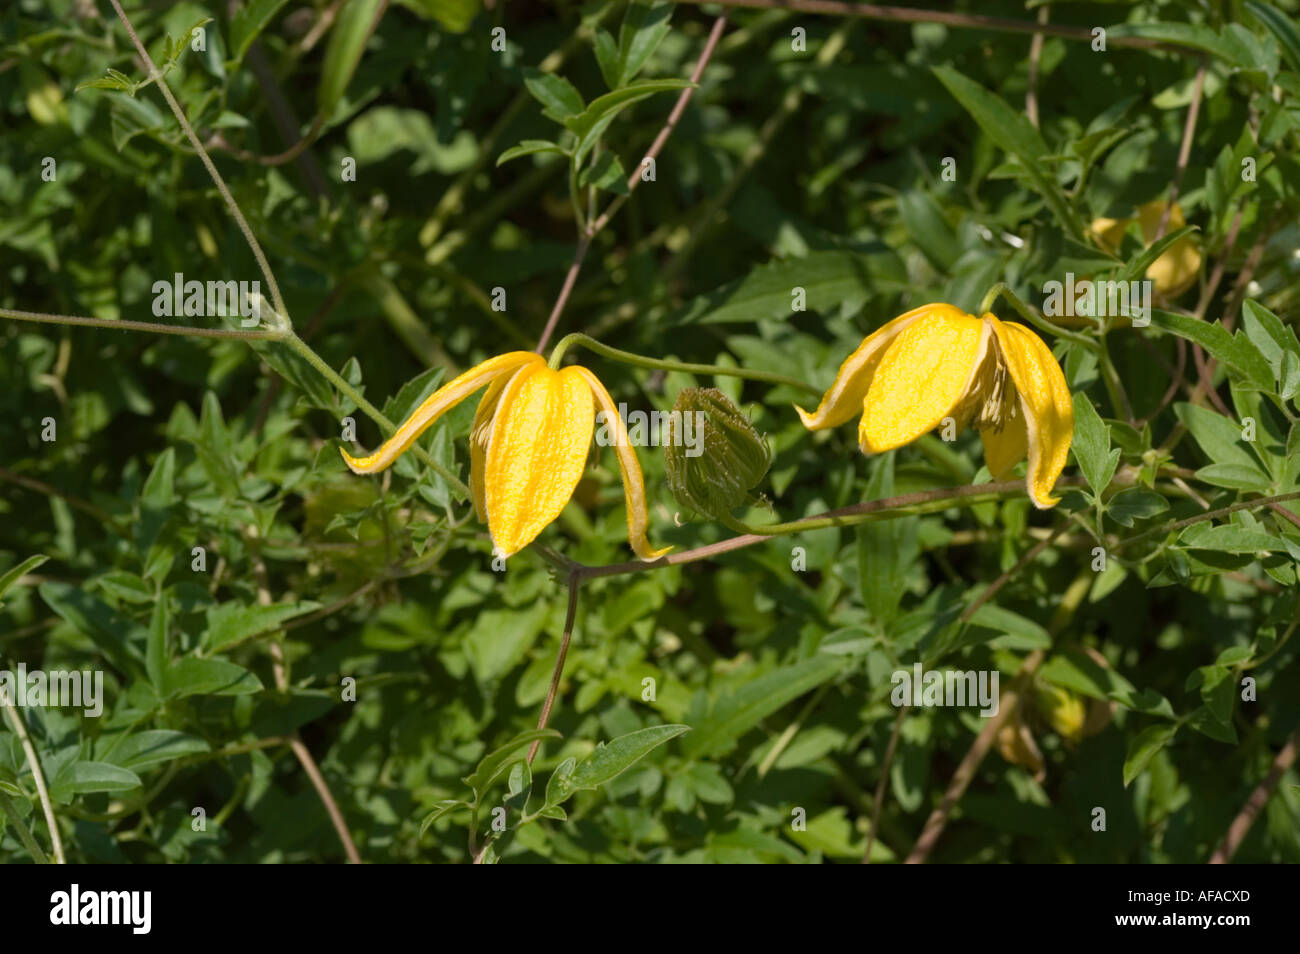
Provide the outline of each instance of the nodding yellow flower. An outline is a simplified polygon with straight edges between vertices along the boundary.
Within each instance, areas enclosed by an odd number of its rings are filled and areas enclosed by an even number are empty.
[[[1202,262],[1201,253],[1190,237],[1185,237],[1176,242],[1156,259],[1147,269],[1146,276],[1152,282],[1156,292],[1168,298],[1176,298],[1196,281]],[[1114,253],[1118,253],[1124,235],[1132,219],[1097,218],[1088,227],[1102,247]],[[1158,200],[1141,205],[1137,211],[1137,220],[1145,242],[1148,246],[1155,241],[1160,222],[1169,203]],[[1174,203],[1170,210],[1166,233],[1182,228],[1186,223],[1180,204]]]
[[[882,453],[912,442],[950,417],[959,428],[970,424],[979,429],[988,466],[995,479],[1006,479],[1018,462],[1028,456],[1027,491],[1035,506],[1046,509],[1060,501],[1049,494],[1065,465],[1073,433],[1073,402],[1063,373],[1047,345],[1026,327],[1001,321],[989,313],[979,319],[948,304],[930,304],[904,314],[872,333],[844,363],[814,414],[796,408],[808,430],[817,430],[841,425],[860,412],[859,442],[864,454]]]
[[[594,430],[594,406],[598,404],[613,435],[625,493],[629,541],[638,558],[653,561],[672,548],[652,549],[646,537],[648,518],[642,472],[613,399],[592,372],[576,365],[553,371],[540,355],[518,350],[489,359],[446,384],[424,401],[374,454],[356,459],[340,449],[348,468],[358,474],[372,474],[388,468],[437,418],[486,385],[470,433],[471,491],[478,519],[487,523],[494,546],[507,558],[528,545],[559,515],[572,496],[584,471]]]

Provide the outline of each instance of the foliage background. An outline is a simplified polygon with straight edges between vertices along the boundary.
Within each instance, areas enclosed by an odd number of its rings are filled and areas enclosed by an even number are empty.
[[[538,778],[598,743],[665,722],[693,729],[502,846],[503,861],[858,861],[895,719],[889,674],[916,661],[1014,674],[1032,650],[1047,653],[1035,682],[1116,704],[1101,733],[1067,741],[1041,712],[1029,721],[1046,762],[1043,779],[990,753],[930,857],[937,861],[1205,861],[1297,725],[1295,521],[1260,507],[1223,517],[1213,539],[1158,529],[1173,519],[1296,488],[1295,337],[1259,338],[1258,317],[1227,344],[1185,324],[1111,330],[1108,350],[1143,428],[1129,427],[1086,351],[1056,342],[1070,382],[1107,424],[1082,447],[1090,477],[1113,449],[1147,495],[1106,509],[1104,542],[1156,530],[1098,574],[1092,568],[1099,503],[1082,485],[1054,512],[1033,512],[1023,496],[874,524],[781,537],[713,560],[587,582],[549,740],[533,766]],[[486,534],[442,479],[409,458],[380,479],[351,477],[336,452],[340,419],[354,415],[362,444],[377,445],[380,431],[285,346],[3,322],[0,335],[0,573],[44,553],[2,596],[0,652],[11,666],[105,670],[110,700],[101,720],[58,709],[24,710],[72,861],[338,862],[345,854],[287,738],[301,732],[367,861],[466,862],[471,813],[456,808],[421,826],[491,751],[536,723],[563,626],[567,592],[533,551],[494,573]],[[559,326],[644,355],[780,371],[822,388],[868,330],[929,300],[975,310],[991,284],[1005,280],[1036,304],[1044,281],[1121,267],[1053,210],[1087,221],[1169,195],[1202,50],[1208,69],[1179,197],[1208,265],[1179,306],[1190,312],[1219,260],[1224,277],[1202,317],[1209,324],[1269,310],[1288,328],[1300,295],[1296,160],[1300,51],[1240,3],[1052,3],[1050,22],[1179,40],[1172,52],[1046,38],[1035,81],[1044,153],[1027,157],[971,117],[932,68],[950,66],[1022,113],[1031,70],[1029,35],[737,9],[656,169],[594,243]],[[506,147],[556,134],[524,87],[525,67],[558,69],[589,101],[607,88],[591,46],[598,19],[616,35],[626,3],[410,1],[389,7],[353,68],[334,32],[357,29],[359,0],[313,40],[325,3],[183,3],[124,4],[157,60],[166,41],[209,17],[207,53],[183,52],[167,76],[269,255],[299,334],[394,419],[451,374],[502,350],[534,347],[574,253],[576,231],[561,158],[543,154],[494,165]],[[260,278],[246,245],[156,90],[74,89],[113,68],[141,82],[126,34],[105,2],[15,0],[0,16],[0,308],[149,320],[154,280]],[[793,389],[647,371],[584,354],[618,401],[666,410],[684,385],[718,385],[744,406],[775,452],[763,491],[786,521],[867,499],[987,480],[974,432],[864,460],[849,427],[811,436],[797,422]],[[969,710],[923,709],[907,716],[888,775],[873,861],[905,857],[982,724]],[[618,471],[603,452],[544,543],[589,566],[628,560]],[[1300,789],[1289,771],[1235,857],[1241,861],[1300,861]],[[660,449],[641,452],[652,504],[652,540],[688,550],[732,533],[682,510],[665,487]],[[641,77],[688,77],[716,11],[681,4]],[[602,142],[630,171],[662,125],[676,94],[659,94],[619,114]],[[48,846],[30,770],[14,733],[0,731],[0,786]],[[1213,383],[1231,418],[1192,391],[1197,367],[1187,355],[1175,403],[1165,402],[1182,334],[1220,359]],[[471,402],[422,439],[436,460],[464,475]],[[237,153],[279,154],[278,107],[295,139],[320,114],[321,134],[298,160],[269,166]],[[1038,4],[955,3],[954,11],[1033,20]],[[956,618],[1002,572],[1017,571],[967,624]],[[484,798],[477,834],[505,793],[505,775]],[[271,645],[288,658],[288,689],[276,690]],[[1151,455],[1182,421],[1189,433],[1165,459]],[[1020,557],[1068,520],[1068,529],[1021,568]],[[28,859],[10,824],[0,858]],[[1238,181],[1244,155],[1259,160],[1258,182]],[[791,313],[793,286],[808,289],[808,311]],[[1245,416],[1260,423],[1257,443],[1239,440]],[[1257,702],[1236,691],[1245,674],[1258,679]],[[191,547],[207,548],[207,572],[191,570]],[[40,181],[44,156],[57,158],[57,181]],[[340,181],[344,157],[357,160],[356,182]],[[57,420],[57,441],[40,440],[43,418]]]

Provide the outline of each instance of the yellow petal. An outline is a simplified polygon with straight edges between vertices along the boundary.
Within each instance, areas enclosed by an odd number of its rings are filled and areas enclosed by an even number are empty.
[[[1094,220],[1089,226],[1089,230],[1097,240],[1099,245],[1106,250],[1114,254],[1119,253],[1124,233],[1132,219],[1115,219],[1102,217]]]
[[[518,371],[498,375],[488,387],[479,403],[469,437],[470,455],[470,487],[477,517],[482,524],[487,522],[485,483],[486,456],[493,418],[499,404],[502,391]]]
[[[654,549],[647,539],[648,515],[644,483],[641,469],[614,401],[597,377],[587,369],[575,366],[571,368],[585,378],[596,401],[604,415],[604,421],[614,438],[614,449],[618,458],[624,490],[629,542],[636,555],[643,560],[652,561],[668,553],[673,547]]]
[[[859,428],[859,442],[865,453],[879,453],[907,444],[939,425],[968,393],[986,349],[990,333],[980,320],[947,305],[938,307],[900,331],[877,364]]]
[[[348,467],[357,474],[369,474],[385,470],[430,426],[443,414],[466,397],[487,384],[497,375],[525,364],[545,362],[540,356],[529,352],[516,351],[504,354],[485,361],[449,382],[424,401],[399,427],[395,433],[375,452],[365,457],[355,458],[339,448]]]
[[[1202,256],[1194,241],[1189,237],[1183,237],[1156,259],[1146,271],[1146,278],[1151,280],[1157,292],[1171,298],[1178,296],[1195,282],[1202,264]],[[1167,202],[1153,201],[1140,207],[1138,213],[1139,223],[1147,245],[1154,243]],[[1170,211],[1166,234],[1184,226],[1186,222],[1180,206],[1176,202]]]
[[[1019,409],[1027,434],[1028,451],[1027,491],[1035,507],[1046,508],[1055,505],[1060,499],[1051,497],[1051,490],[1064,468],[1072,439],[1074,420],[1072,400],[1063,372],[1045,342],[1023,325],[1001,322],[991,315],[986,315],[997,335],[1003,358],[1014,383],[1019,397]]]
[[[508,557],[529,544],[558,516],[572,496],[584,470],[594,428],[594,410],[591,389],[573,366],[557,372],[540,362],[516,372],[501,393],[488,440],[484,470],[485,500],[489,531],[496,549]]]
[[[931,304],[915,309],[890,321],[867,337],[862,343],[842,364],[830,389],[824,394],[815,413],[810,414],[795,406],[805,427],[811,430],[818,430],[841,425],[862,412],[863,403],[877,366],[888,346],[904,328],[928,314],[943,314],[945,309],[962,315],[959,310],[945,304]]]
[[[1014,419],[1007,421],[1001,431],[995,431],[991,428],[980,431],[987,466],[995,480],[1006,480],[1016,465],[1026,457],[1028,442],[1027,430],[1023,414],[1017,413]]]

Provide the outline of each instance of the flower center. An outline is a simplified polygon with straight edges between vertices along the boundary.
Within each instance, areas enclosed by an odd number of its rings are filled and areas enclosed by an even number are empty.
[[[988,346],[973,377],[971,386],[954,415],[960,426],[971,426],[981,431],[990,429],[999,434],[1005,426],[1016,417],[1018,410],[1017,394],[998,344],[996,336],[991,334],[988,341]]]

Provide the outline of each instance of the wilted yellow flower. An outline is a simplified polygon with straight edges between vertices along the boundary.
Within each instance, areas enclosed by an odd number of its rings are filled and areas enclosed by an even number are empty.
[[[1146,277],[1152,282],[1156,292],[1168,298],[1177,297],[1195,282],[1202,263],[1201,253],[1190,237],[1185,237],[1174,243],[1147,268]],[[1132,219],[1098,218],[1092,222],[1089,228],[1102,247],[1114,253],[1119,252],[1122,239]],[[1137,220],[1145,243],[1149,246],[1155,242],[1161,219],[1169,203],[1158,200],[1143,204],[1137,211]],[[1166,234],[1181,228],[1186,224],[1183,212],[1179,204],[1175,203],[1170,211]]]
[[[584,470],[594,430],[595,404],[604,412],[605,425],[612,433],[625,491],[629,542],[639,558],[654,560],[671,550],[651,548],[646,536],[648,521],[643,476],[620,415],[609,393],[591,371],[576,365],[553,371],[541,356],[520,350],[489,359],[446,384],[424,401],[374,454],[357,459],[340,450],[349,468],[357,474],[372,474],[387,468],[439,417],[485,385],[470,435],[470,486],[478,518],[487,524],[494,547],[508,557],[532,542],[558,516],[572,496]]]
[[[813,431],[841,425],[860,412],[859,443],[864,453],[880,453],[908,444],[950,418],[958,428],[971,424],[980,431],[989,470],[998,480],[1007,478],[1016,464],[1028,455],[1027,489],[1033,504],[1044,509],[1060,501],[1049,494],[1065,465],[1073,433],[1073,403],[1063,372],[1045,343],[1025,326],[1000,321],[990,313],[979,319],[948,304],[929,304],[900,316],[870,335],[840,368],[835,381],[813,415],[797,408],[805,426]]]

